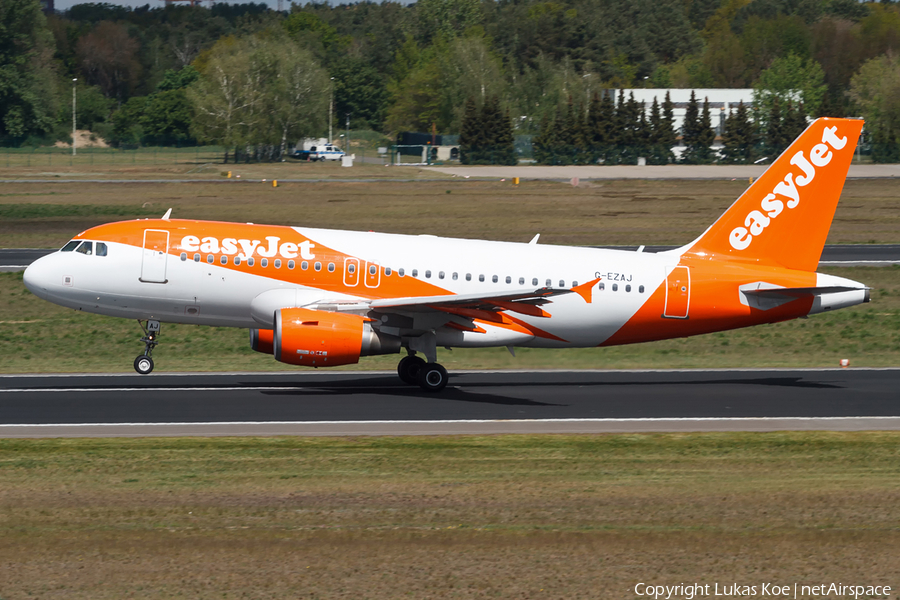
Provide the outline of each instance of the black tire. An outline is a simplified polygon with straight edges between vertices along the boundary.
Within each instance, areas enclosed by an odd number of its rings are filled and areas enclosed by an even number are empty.
[[[448,374],[445,368],[437,363],[427,363],[419,370],[418,377],[418,383],[423,390],[431,392],[438,392],[442,390],[446,387],[448,380]]]
[[[143,355],[139,355],[134,362],[134,370],[140,374],[144,375],[148,374],[153,371],[154,365],[152,358],[148,356]]]
[[[406,356],[399,362],[397,370],[399,376],[403,382],[412,385],[418,384],[418,374],[422,367],[426,364],[424,360],[416,356]]]

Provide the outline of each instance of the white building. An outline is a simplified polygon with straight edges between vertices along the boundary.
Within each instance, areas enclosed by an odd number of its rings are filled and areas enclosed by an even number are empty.
[[[691,93],[694,92],[701,109],[704,99],[709,99],[711,123],[716,129],[717,135],[721,135],[724,125],[724,121],[730,110],[736,110],[740,101],[749,109],[753,100],[753,88],[730,89],[726,88],[704,89],[641,89],[623,89],[625,99],[629,99],[629,94],[634,93],[634,98],[638,103],[643,102],[648,117],[654,97],[661,106],[668,92],[673,103],[674,125],[677,132],[681,130]],[[615,93],[615,101],[618,102],[619,90],[610,90]]]

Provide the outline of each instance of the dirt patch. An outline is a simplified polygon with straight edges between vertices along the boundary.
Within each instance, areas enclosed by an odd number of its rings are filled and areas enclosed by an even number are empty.
[[[76,152],[78,148],[108,148],[109,146],[105,140],[88,130],[76,130],[74,138],[75,138]],[[73,144],[60,141],[57,141],[54,146],[58,148],[71,148]]]

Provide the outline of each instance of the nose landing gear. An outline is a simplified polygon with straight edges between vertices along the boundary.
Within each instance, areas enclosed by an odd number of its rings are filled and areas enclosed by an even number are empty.
[[[144,337],[140,339],[145,345],[145,351],[134,360],[134,369],[140,374],[145,375],[151,373],[154,367],[154,363],[151,357],[153,348],[158,344],[157,337],[160,331],[160,325],[159,321],[153,320],[148,320],[146,326],[139,319],[139,323],[144,333]]]

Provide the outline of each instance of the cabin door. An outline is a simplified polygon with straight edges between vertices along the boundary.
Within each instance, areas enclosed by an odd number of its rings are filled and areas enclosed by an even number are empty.
[[[166,270],[168,251],[169,231],[147,229],[144,233],[143,252],[140,281],[150,283],[167,283]]]
[[[690,298],[690,275],[689,268],[684,266],[677,266],[671,269],[667,277],[666,294],[666,302],[663,317],[670,318],[687,319],[688,317]]]

